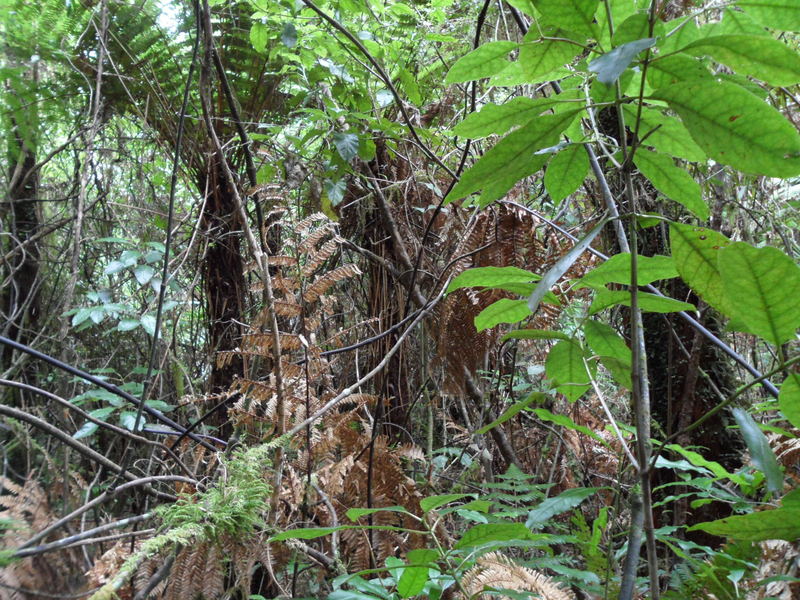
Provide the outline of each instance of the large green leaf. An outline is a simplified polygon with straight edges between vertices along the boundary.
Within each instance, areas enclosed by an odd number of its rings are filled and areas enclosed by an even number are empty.
[[[522,70],[526,77],[532,80],[572,61],[581,51],[581,47],[562,39],[540,39],[538,28],[531,28],[520,47],[519,62]],[[564,32],[555,32],[549,37],[560,38],[565,38]]]
[[[608,446],[607,442],[594,431],[588,427],[576,424],[571,418],[566,415],[560,414],[555,414],[544,408],[539,408],[532,411],[541,419],[550,422],[584,434],[592,438],[606,446]]]
[[[456,493],[452,494],[447,494],[430,496],[420,500],[420,507],[425,513],[436,509],[446,504],[468,497],[472,498],[473,494]]]
[[[457,549],[476,546],[492,542],[502,542],[516,540],[522,541],[530,539],[532,534],[528,528],[522,523],[518,523],[503,522],[501,523],[481,524],[474,526],[465,532],[459,541],[455,544],[454,548]]]
[[[678,168],[669,156],[652,152],[641,147],[634,156],[634,162],[639,170],[655,187],[659,191],[668,198],[682,205],[702,220],[708,219],[710,215],[709,208],[703,200],[700,186],[685,169]]]
[[[355,522],[362,517],[381,512],[395,512],[405,514],[411,514],[404,507],[398,506],[389,506],[391,507],[369,508],[352,508],[347,510],[346,515],[352,522]]]
[[[780,539],[793,542],[800,538],[800,508],[779,508],[774,510],[769,510],[742,515],[733,516],[709,522],[701,523],[688,528],[688,531],[701,530],[714,535],[749,541],[761,541],[773,539]]]
[[[471,113],[453,128],[453,132],[457,135],[475,139],[494,134],[504,134],[514,126],[526,124],[550,108],[562,101],[560,96],[540,98],[535,99],[523,96],[519,96],[499,105],[490,103],[482,107],[480,111]]]
[[[474,324],[478,332],[491,328],[502,323],[516,323],[524,319],[532,314],[525,300],[514,300],[503,298],[491,304],[481,311],[474,319]]]
[[[584,354],[579,344],[573,340],[565,340],[557,343],[549,352],[545,364],[545,371],[547,376],[556,386],[557,391],[564,394],[570,402],[576,401],[588,389],[591,378],[584,362]]]
[[[445,79],[445,84],[461,83],[488,77],[497,73],[509,65],[507,55],[518,47],[517,43],[509,41],[492,41],[484,44],[458,59],[450,69]]]
[[[670,107],[678,113],[695,141],[711,158],[745,172],[776,177],[789,177],[800,174],[800,136],[794,126],[775,109],[734,83],[695,80],[676,84],[657,91],[652,97],[669,103]]]
[[[582,277],[581,284],[600,286],[610,283],[615,283],[627,285],[631,285],[631,253],[618,253],[605,262],[601,264]],[[651,257],[637,256],[637,281],[640,286],[649,284],[655,281],[677,277],[678,273],[672,257],[659,255]]]
[[[409,565],[403,571],[397,585],[397,591],[401,598],[408,598],[416,595],[422,592],[428,580],[429,574],[429,568],[428,564],[436,560],[438,556],[438,551],[431,549],[416,549],[408,551],[406,558]]]
[[[796,428],[800,428],[800,374],[791,372],[781,386],[779,396],[779,403],[781,411],[789,422]]]
[[[586,178],[589,168],[588,154],[582,144],[571,144],[554,156],[548,164],[545,173],[544,184],[553,202],[559,202],[577,190]]]
[[[740,408],[734,408],[733,414],[748,448],[753,464],[765,474],[768,489],[773,492],[780,492],[783,487],[783,473],[775,455],[770,446],[766,437],[757,424],[747,412]]]
[[[644,312],[665,313],[697,310],[694,305],[667,297],[639,291],[638,300],[639,308]],[[589,315],[594,315],[603,310],[616,305],[631,306],[631,295],[629,290],[612,290],[602,289],[597,291],[589,310]]]
[[[731,312],[728,299],[723,289],[721,276],[719,271],[717,258],[720,251],[731,243],[724,235],[708,228],[675,223],[670,223],[670,242],[675,265],[682,279],[707,303],[724,314],[730,316]]]
[[[728,34],[707,37],[694,42],[685,47],[682,51],[690,54],[711,56],[715,60],[730,67],[739,74],[754,77],[775,86],[790,86],[800,81],[800,56],[785,44],[772,38],[754,35]]]
[[[714,80],[714,76],[710,71],[707,65],[702,61],[684,54],[673,54],[661,58],[657,58],[650,63],[647,73],[647,80],[656,90],[683,81],[702,79]]]
[[[777,345],[794,338],[796,330],[800,325],[800,311],[797,306],[800,295],[800,269],[793,260],[778,249],[770,247],[756,248],[740,241],[729,246],[719,253],[718,262],[724,292],[728,300],[728,306],[733,312],[731,316],[744,323],[749,331]]]
[[[601,361],[617,382],[628,389],[632,388],[631,375],[631,362],[632,358],[631,351],[621,336],[611,327],[599,321],[591,319],[584,322],[583,329],[586,341],[593,353],[599,356]],[[615,360],[607,360],[610,358]]]
[[[566,253],[560,257],[556,263],[546,272],[531,295],[528,297],[528,306],[531,312],[535,312],[539,305],[551,288],[569,269],[575,262],[587,249],[608,221],[608,219],[603,219],[598,223]]]
[[[800,31],[800,4],[795,0],[738,0],[737,5],[742,8],[751,16],[762,24],[774,29],[789,31]]]
[[[549,25],[556,26],[587,36],[593,36],[595,32],[594,15],[599,5],[597,0],[535,0],[534,4]]]
[[[597,73],[597,77],[599,81],[607,85],[613,85],[638,54],[648,48],[654,46],[656,42],[656,38],[646,38],[626,43],[617,47],[589,63],[588,67],[589,71]]]
[[[497,419],[483,427],[475,431],[475,434],[483,435],[492,429],[511,419],[517,414],[529,406],[534,403],[542,403],[546,396],[540,392],[534,392],[522,400],[515,402],[502,413]]]
[[[664,114],[652,108],[642,107],[639,123],[639,137],[644,140],[644,144],[652,146],[661,152],[690,161],[699,162],[707,160],[707,155],[694,141],[688,131],[678,118]],[[622,108],[629,126],[633,127],[636,122],[638,112],[636,106],[629,104],[623,104]]]
[[[500,192],[500,196],[520,179],[531,174],[539,169],[549,157],[545,155],[533,155],[536,151],[556,144],[560,135],[583,109],[577,109],[551,115],[547,115],[535,118],[525,125],[507,135],[488,151],[469,169],[461,177],[458,183],[447,196],[446,201],[450,202],[464,197],[480,189],[496,184],[506,187]]]
[[[468,269],[460,274],[452,280],[447,289],[447,294],[461,288],[474,287],[495,287],[507,283],[522,283],[540,280],[540,276],[531,272],[512,266],[504,267],[480,267]]]
[[[530,511],[525,525],[530,528],[539,527],[543,526],[552,517],[572,509],[579,505],[585,500],[596,492],[600,488],[571,488],[554,497],[546,499]]]

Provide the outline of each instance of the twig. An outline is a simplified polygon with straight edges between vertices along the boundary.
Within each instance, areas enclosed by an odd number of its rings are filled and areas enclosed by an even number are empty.
[[[148,486],[152,483],[157,482],[180,482],[187,483],[196,487],[200,487],[198,482],[192,479],[175,475],[164,475],[160,476],[151,476],[131,481],[123,484],[117,487],[112,491],[107,491],[79,507],[67,515],[49,525],[18,548],[23,549],[37,543],[42,540],[55,530],[65,525],[77,517],[107,500],[115,498],[120,493],[137,486]]]
[[[103,532],[137,523],[150,518],[154,515],[152,512],[142,514],[105,524],[69,537],[63,538],[60,540],[31,548],[21,549],[15,551],[14,556],[18,558],[33,556],[47,552],[64,548],[82,540],[89,538]]]

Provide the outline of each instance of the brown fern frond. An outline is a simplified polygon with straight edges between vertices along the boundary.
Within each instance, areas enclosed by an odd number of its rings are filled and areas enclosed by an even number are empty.
[[[295,266],[297,263],[297,258],[285,255],[277,255],[268,257],[268,264],[271,266],[282,266],[286,267]]]
[[[308,254],[315,248],[319,246],[320,242],[328,236],[332,234],[333,227],[329,220],[318,228],[314,230],[298,244],[298,251],[302,254]],[[303,232],[299,228],[298,231]]]
[[[334,238],[328,240],[322,244],[317,251],[307,257],[307,262],[303,267],[301,273],[303,277],[309,277],[326,261],[337,251],[340,246],[340,242],[338,238]]]
[[[271,353],[274,340],[273,332],[266,332],[264,333],[254,333],[244,334],[242,337],[243,352],[258,355],[267,356],[271,357]],[[281,332],[279,336],[280,340],[281,351],[287,351],[296,350],[303,346],[303,341],[299,335]]]
[[[462,576],[461,583],[469,598],[488,600],[496,596],[488,594],[479,594],[487,588],[534,592],[543,600],[575,600],[574,594],[560,587],[547,576],[537,571],[516,564],[509,558],[498,552],[492,552],[478,558],[476,566],[469,570]]]
[[[362,274],[357,265],[352,264],[343,265],[327,273],[318,279],[307,289],[303,295],[304,301],[310,303],[314,302],[332,286],[339,281]]]
[[[330,222],[330,218],[322,212],[318,212],[310,215],[306,217],[299,222],[295,225],[295,229],[300,232],[302,232],[310,228],[312,224],[318,221]]]

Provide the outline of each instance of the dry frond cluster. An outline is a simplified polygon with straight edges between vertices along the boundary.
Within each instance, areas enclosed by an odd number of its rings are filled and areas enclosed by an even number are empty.
[[[464,574],[461,580],[461,584],[470,599],[488,600],[499,596],[495,594],[481,594],[486,590],[511,590],[521,592],[533,592],[543,600],[575,600],[574,594],[562,588],[547,576],[542,573],[526,567],[516,564],[513,560],[499,552],[492,552],[478,558],[476,565]]]
[[[76,550],[63,550],[15,560],[0,570],[0,600],[21,600],[41,597],[37,592],[46,594],[50,591],[70,589],[80,578],[80,556]],[[3,531],[0,548],[10,549],[20,547],[34,533],[44,529],[57,519],[51,507],[45,492],[37,482],[36,477],[29,477],[21,487],[6,477],[0,477],[0,523],[4,522],[8,528]]]

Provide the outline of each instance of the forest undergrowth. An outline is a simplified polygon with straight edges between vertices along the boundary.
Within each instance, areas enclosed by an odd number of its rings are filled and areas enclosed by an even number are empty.
[[[798,178],[800,174],[800,6],[793,0],[557,0],[380,2],[376,0],[195,2],[9,0],[1,4],[5,199],[0,207],[1,345],[0,599],[87,598],[91,600],[324,598],[329,600],[634,599],[790,600],[800,596],[800,411]]]

